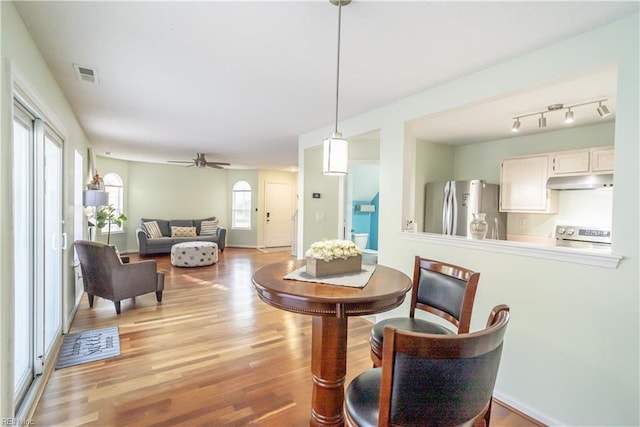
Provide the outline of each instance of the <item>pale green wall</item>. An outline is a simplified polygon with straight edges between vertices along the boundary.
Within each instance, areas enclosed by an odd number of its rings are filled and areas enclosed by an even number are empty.
[[[400,269],[410,276],[414,255],[432,257],[482,271],[471,329],[482,329],[491,307],[504,302],[512,308],[512,318],[508,330],[495,395],[550,425],[640,425],[639,355],[640,341],[639,213],[640,195],[638,191],[640,163],[638,118],[640,114],[638,94],[639,15],[635,14],[611,24],[444,84],[418,94],[339,123],[339,128],[347,138],[374,129],[380,129],[380,221],[379,262]],[[613,251],[624,258],[617,268],[594,267],[573,263],[484,250],[470,244],[462,247],[442,245],[416,234],[400,232],[407,206],[405,184],[409,186],[415,150],[408,149],[415,141],[406,140],[404,123],[415,118],[514,93],[614,65],[618,67],[618,81],[615,132],[615,175],[613,225],[614,242]],[[326,183],[325,191],[337,192],[337,183],[319,175],[320,155],[311,155],[331,129],[327,127],[299,136],[299,158],[301,190],[305,195],[301,210],[306,221],[312,217],[306,197],[318,178]],[[305,223],[302,242],[309,244],[313,228]],[[406,306],[378,317],[406,313]],[[337,200],[333,206],[326,204],[321,209],[337,209]],[[335,228],[338,224],[322,224],[325,229]],[[330,194],[325,194],[326,201],[334,197]]]
[[[13,415],[13,358],[11,350],[13,339],[13,308],[12,267],[13,261],[11,257],[14,237],[11,233],[11,162],[12,96],[11,79],[15,76],[14,71],[23,77],[31,92],[36,96],[41,108],[50,113],[64,136],[63,160],[64,164],[63,191],[64,218],[66,225],[65,229],[70,243],[82,237],[73,235],[73,209],[74,153],[76,149],[84,155],[87,150],[87,139],[64,95],[61,91],[11,2],[4,1],[0,3],[1,23],[2,84],[1,103],[0,186],[0,222],[4,231],[0,240],[0,280],[2,284],[0,292],[1,321],[0,334],[0,419],[10,419]],[[73,252],[70,245],[63,255],[63,302],[64,316],[68,317],[75,307],[75,284],[72,266]]]
[[[340,202],[337,186],[342,178],[335,176],[323,176],[322,171],[322,163],[323,159],[322,146],[309,148],[303,152],[305,169],[300,179],[304,179],[304,190],[301,194],[299,204],[302,203],[302,208],[299,208],[299,218],[303,218],[299,225],[299,229],[304,227],[304,232],[299,234],[304,240],[298,250],[309,247],[311,243],[317,241],[338,236],[338,212],[336,207]],[[321,197],[317,199],[312,198],[312,193],[320,193]]]
[[[299,239],[302,235],[304,240],[298,250],[309,247],[311,243],[324,239],[338,238],[340,230],[338,222],[338,212],[335,206],[342,204],[343,200],[338,192],[338,187],[344,178],[335,176],[323,176],[322,171],[322,163],[323,159],[322,146],[314,146],[302,152],[303,160],[299,160],[299,165],[304,165],[304,169],[299,172],[301,179],[305,181],[301,187],[304,191],[299,190],[299,215],[302,219],[299,223]],[[379,142],[375,140],[358,140],[349,142],[349,161],[378,161],[380,156],[379,147]],[[321,199],[312,198],[312,193],[321,193]],[[325,138],[320,137],[316,140],[321,142]]]
[[[230,224],[229,210],[228,181],[227,171],[210,168],[192,168],[179,165],[159,164],[118,160],[97,156],[96,161],[96,168],[102,176],[113,171],[119,173],[123,179],[125,188],[125,213],[129,219],[125,225],[126,236],[112,236],[121,252],[134,252],[138,251],[135,231],[141,218],[182,219],[194,219],[215,216],[219,219],[220,225],[228,228]]]
[[[252,192],[252,205],[251,230],[228,230],[227,241],[227,246],[248,247],[256,247],[258,239],[258,211],[257,213],[258,204],[259,182],[257,170],[228,170],[228,205],[230,210],[232,205],[231,197],[233,186],[236,182],[242,180],[247,182],[251,186]],[[229,216],[229,228],[231,225],[231,216]]]
[[[295,206],[295,192],[297,188],[297,173],[263,170],[203,169],[167,164],[160,164],[128,161],[98,156],[96,160],[96,168],[101,176],[114,172],[120,174],[124,184],[124,211],[129,220],[125,223],[125,233],[118,235],[112,233],[111,240],[122,252],[134,252],[138,250],[135,231],[141,218],[182,219],[194,219],[215,216],[219,219],[220,225],[227,228],[227,245],[253,248],[262,246],[263,232],[264,184],[268,182],[289,183],[294,190],[294,199],[291,204]],[[246,180],[252,187],[253,207],[252,230],[231,230],[231,193],[233,184],[239,180]],[[98,240],[106,241],[106,235],[98,235]]]
[[[424,208],[425,198],[425,183],[432,182],[446,181],[455,179],[454,171],[455,147],[426,141],[416,141],[415,156],[415,201],[414,218],[408,218],[418,225],[416,229],[419,231],[423,229]]]
[[[421,228],[421,222],[424,217],[424,189],[426,183],[435,181],[481,179],[491,183],[499,184],[502,159],[509,157],[599,146],[614,146],[614,132],[615,122],[610,121],[587,126],[574,127],[553,131],[467,145],[453,146],[418,140],[416,144],[415,201],[415,216]],[[551,215],[534,214],[527,216],[527,221],[536,222],[553,223],[556,217]],[[508,232],[513,233],[520,230],[510,227]],[[536,234],[547,235],[548,231]]]
[[[455,179],[459,180],[476,179],[484,179],[491,183],[500,183],[500,167],[502,159],[509,157],[583,148],[614,145],[615,121],[579,127],[574,127],[553,131],[487,142],[456,147],[454,163]]]

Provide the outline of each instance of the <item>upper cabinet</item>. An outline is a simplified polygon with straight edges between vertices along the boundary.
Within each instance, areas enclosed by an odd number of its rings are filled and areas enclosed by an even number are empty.
[[[590,155],[588,150],[581,150],[579,151],[571,151],[555,153],[550,154],[551,160],[550,167],[551,165],[550,176],[569,175],[584,174],[589,173]]]
[[[613,173],[613,161],[614,151],[613,147],[599,147],[589,149],[575,150],[550,153],[550,165],[549,176],[559,176],[582,175],[593,173]]]
[[[595,148],[590,151],[591,157],[591,171],[594,173],[613,173],[614,167],[614,147],[604,147],[602,148]]]
[[[599,147],[588,149],[574,150],[509,158],[502,160],[500,183],[500,210],[504,212],[539,213],[558,213],[558,191],[546,189],[548,177],[613,173],[614,147]]]
[[[550,156],[546,154],[504,159],[502,163],[500,183],[500,211],[510,212],[557,213],[558,199],[557,191],[547,190],[546,183],[549,176],[549,162]]]

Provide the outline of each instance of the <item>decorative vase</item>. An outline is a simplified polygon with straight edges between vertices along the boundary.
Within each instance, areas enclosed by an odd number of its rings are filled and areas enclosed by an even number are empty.
[[[335,275],[339,275],[360,272],[362,268],[362,256],[358,255],[344,259],[340,258],[327,262],[322,259],[318,259],[309,257],[306,258],[306,273],[314,277],[321,277]]]
[[[488,228],[488,225],[485,219],[486,213],[473,213],[473,218],[470,224],[470,231],[472,239],[484,239],[486,236]]]

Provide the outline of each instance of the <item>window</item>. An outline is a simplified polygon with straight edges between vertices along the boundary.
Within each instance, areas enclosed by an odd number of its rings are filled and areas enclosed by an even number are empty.
[[[251,229],[251,186],[245,181],[238,181],[233,185],[232,194],[232,228],[237,229]]]
[[[114,206],[115,212],[115,217],[123,213],[123,182],[120,176],[115,173],[108,173],[103,178],[106,193],[108,191],[108,205]],[[119,233],[123,232],[123,226],[119,226],[116,224],[111,224],[111,233]],[[109,223],[101,231],[107,234],[109,225]]]

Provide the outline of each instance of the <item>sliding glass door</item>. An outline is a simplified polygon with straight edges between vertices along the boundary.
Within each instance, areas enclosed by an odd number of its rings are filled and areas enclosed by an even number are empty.
[[[35,276],[32,266],[34,250],[33,243],[33,204],[30,190],[33,186],[31,160],[33,156],[32,149],[34,137],[33,124],[33,118],[20,108],[16,108],[14,113],[13,132],[13,217],[14,239],[13,243],[14,253],[14,374],[15,395],[19,400],[23,397],[31,384],[36,374],[34,363],[34,349],[35,337],[33,333],[35,290],[34,286]]]
[[[66,244],[63,226],[62,139],[30,110],[16,101],[14,105],[13,140],[13,193],[14,302],[14,405],[18,406],[36,377],[41,374],[45,365],[49,361],[56,339],[61,335],[62,311],[62,254]]]

